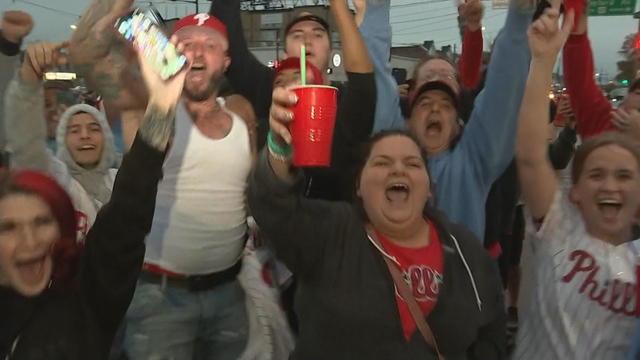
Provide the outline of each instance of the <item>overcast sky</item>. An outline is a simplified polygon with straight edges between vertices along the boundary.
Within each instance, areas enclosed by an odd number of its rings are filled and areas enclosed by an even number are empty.
[[[427,1],[411,0],[392,0],[391,21],[394,33],[393,41],[395,45],[421,43],[425,40],[435,40],[437,46],[456,44],[460,50],[459,38],[456,28],[456,12],[452,0]],[[90,0],[0,0],[0,11],[15,9],[27,11],[35,18],[36,26],[29,40],[39,40],[60,41],[70,36],[70,25],[75,23]],[[629,16],[617,16],[613,17],[590,17],[590,35],[594,49],[597,71],[603,71],[611,77],[617,72],[615,63],[621,58],[617,53],[625,35],[635,32],[638,28],[638,21]],[[490,2],[484,2],[487,9],[485,16],[485,38],[488,42],[495,36],[504,23],[505,10],[492,10]],[[141,3],[153,2],[165,17],[179,17],[195,11],[195,5],[161,0],[140,2]],[[201,11],[208,10],[210,2],[201,2]]]

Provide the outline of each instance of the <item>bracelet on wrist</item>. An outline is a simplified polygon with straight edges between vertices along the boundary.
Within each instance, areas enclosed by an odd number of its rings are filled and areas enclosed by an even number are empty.
[[[288,144],[284,146],[279,144],[274,138],[273,132],[269,131],[267,138],[267,145],[270,153],[288,158],[290,158],[292,152],[292,148]]]
[[[291,154],[286,155],[275,153],[272,148],[268,146],[268,150],[271,157],[276,160],[279,161],[286,163],[289,163],[291,160]]]

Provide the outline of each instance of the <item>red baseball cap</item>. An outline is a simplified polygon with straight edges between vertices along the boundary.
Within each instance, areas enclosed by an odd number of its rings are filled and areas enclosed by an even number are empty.
[[[186,16],[179,20],[174,27],[173,33],[175,34],[176,32],[185,27],[192,26],[206,27],[218,32],[225,38],[228,38],[227,33],[227,29],[225,25],[219,20],[214,16],[207,13],[200,13]]]
[[[275,69],[277,73],[279,73],[284,70],[291,69],[295,69],[300,70],[300,57],[289,57],[281,62]],[[314,85],[323,85],[323,80],[321,72],[312,64],[308,60],[306,63],[307,71],[312,74],[312,80]]]

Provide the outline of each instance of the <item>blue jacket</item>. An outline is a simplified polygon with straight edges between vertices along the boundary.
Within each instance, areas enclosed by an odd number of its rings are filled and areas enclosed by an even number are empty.
[[[514,156],[518,116],[529,70],[530,56],[526,32],[532,17],[532,12],[518,10],[512,7],[508,13],[505,25],[496,39],[484,89],[476,98],[470,119],[455,147],[428,159],[436,206],[453,222],[464,224],[480,239],[484,238],[485,218],[485,202],[492,183],[502,174]],[[389,0],[370,0],[367,5],[367,12],[360,28],[375,65],[378,96],[374,129],[379,130],[397,127],[400,120],[399,96],[389,66],[380,66],[380,59],[387,59],[391,37],[385,35],[388,24]]]
[[[640,321],[638,321],[638,325],[635,332],[633,340],[631,344],[631,348],[626,360],[635,360],[640,359]]]

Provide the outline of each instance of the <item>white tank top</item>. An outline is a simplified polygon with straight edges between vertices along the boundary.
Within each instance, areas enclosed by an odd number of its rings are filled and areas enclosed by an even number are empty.
[[[246,221],[247,216],[245,194],[252,160],[248,128],[241,118],[225,108],[223,99],[219,98],[217,103],[232,117],[232,126],[228,136],[215,140],[204,136],[193,122],[183,103],[179,103],[176,112],[175,137],[163,166],[164,177],[159,184],[152,227],[146,242],[145,262],[157,265],[167,270],[187,275],[207,274],[227,269],[237,261],[242,253],[247,226]]]

